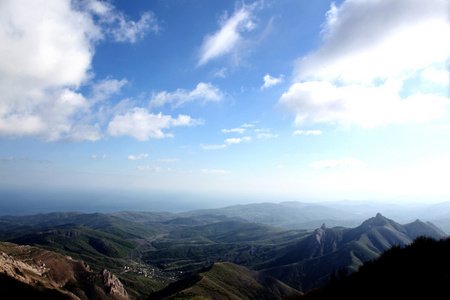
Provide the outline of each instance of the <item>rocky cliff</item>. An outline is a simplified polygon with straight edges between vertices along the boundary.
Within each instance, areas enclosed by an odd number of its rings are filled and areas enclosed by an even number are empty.
[[[107,270],[98,273],[92,272],[88,265],[82,261],[74,260],[70,257],[53,252],[30,246],[21,246],[9,243],[0,243],[0,289],[2,292],[2,299],[20,299],[24,298],[43,299],[51,298],[56,299],[129,299],[128,293],[118,278]]]

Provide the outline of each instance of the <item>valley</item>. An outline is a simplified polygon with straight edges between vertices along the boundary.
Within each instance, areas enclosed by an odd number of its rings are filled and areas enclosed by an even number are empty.
[[[224,295],[234,287],[236,294],[224,296],[228,299],[259,299],[255,295],[273,295],[266,299],[278,299],[307,292],[326,284],[338,270],[345,270],[350,274],[355,273],[366,262],[371,262],[392,247],[405,247],[421,236],[425,236],[438,240],[445,238],[447,234],[431,222],[417,220],[401,224],[378,212],[362,220],[358,219],[373,212],[370,206],[364,206],[364,213],[352,206],[328,207],[289,202],[277,204],[265,203],[233,206],[221,209],[192,211],[180,213],[123,211],[110,214],[67,212],[22,216],[0,216],[0,240],[4,248],[27,246],[68,257],[89,267],[90,278],[106,269],[123,285],[129,299],[170,299],[183,295]],[[68,290],[67,283],[53,283],[45,289]],[[237,282],[226,282],[227,277],[249,278],[248,283],[241,285]],[[86,282],[73,275],[76,284],[92,290],[92,282]],[[261,284],[262,277],[274,284],[272,292],[263,289],[267,284]],[[107,298],[113,298],[101,284],[95,284]],[[53,277],[46,271],[41,271],[40,276],[51,282]],[[31,281],[21,281],[17,274],[7,278],[29,285]],[[219,285],[223,288],[213,291],[212,285]],[[15,257],[13,253],[2,250],[3,254]],[[358,223],[355,227],[343,225]],[[392,214],[401,214],[391,209]],[[312,228],[312,224],[321,224]]]

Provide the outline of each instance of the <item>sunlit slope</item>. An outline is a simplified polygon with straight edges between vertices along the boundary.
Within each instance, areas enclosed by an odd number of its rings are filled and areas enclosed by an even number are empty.
[[[289,296],[301,294],[299,292],[289,287],[283,283],[263,273],[249,270],[244,267],[229,263],[216,263],[197,274],[188,278],[170,285],[165,289],[150,295],[149,300],[152,299],[280,299]]]
[[[35,247],[23,246],[7,243],[0,243],[0,286],[2,299],[114,299],[119,300],[124,299],[128,299],[128,293],[120,281],[112,274],[106,270],[99,272],[92,271],[89,266],[82,261],[75,260],[67,256]]]

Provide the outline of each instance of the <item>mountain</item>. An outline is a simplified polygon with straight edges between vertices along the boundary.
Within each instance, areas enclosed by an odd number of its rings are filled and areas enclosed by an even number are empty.
[[[282,227],[286,229],[314,229],[321,226],[322,223],[326,223],[330,227],[340,226],[349,227],[356,227],[363,221],[378,213],[380,213],[402,223],[408,223],[417,219],[428,220],[442,229],[448,234],[450,234],[450,201],[436,204],[398,204],[382,203],[363,201],[344,201],[313,203],[309,203],[294,201],[276,203],[256,203],[244,205],[236,205],[222,208],[197,210],[181,213],[182,216],[193,216],[197,217],[205,214],[214,215],[221,215],[232,219],[250,222],[263,223],[269,225]]]
[[[37,227],[49,227],[70,224],[80,225],[84,227],[112,234],[124,238],[147,238],[156,235],[157,231],[151,227],[111,215],[107,215],[98,213],[91,214],[87,214],[76,212],[55,212],[57,213],[42,214],[27,216],[6,216],[0,217],[0,230],[10,228],[13,226],[22,225]]]
[[[9,243],[0,243],[0,287],[2,299],[115,299],[117,300],[130,298],[124,286],[117,277],[105,269],[100,273],[93,272],[86,263],[71,258],[57,253],[30,246],[21,246]]]
[[[322,285],[329,280],[331,274],[344,269],[354,273],[365,262],[372,260],[391,247],[408,245],[419,236],[427,236],[439,239],[447,235],[432,223],[416,220],[402,225],[380,214],[359,222],[357,226],[350,227],[334,226],[335,222],[353,222],[357,212],[373,209],[364,205],[348,214],[348,220],[340,219],[342,212],[337,209],[320,211],[321,206],[297,202],[287,202],[280,204],[265,203],[250,205],[232,206],[224,209],[193,211],[179,214],[152,212],[136,212],[126,211],[110,214],[85,214],[76,212],[43,214],[31,216],[0,216],[0,241],[35,246],[86,261],[97,274],[105,268],[116,274],[135,298],[166,287],[169,283],[188,278],[208,266],[225,262],[244,267],[273,277],[296,290],[304,292]],[[331,224],[321,224],[313,229],[288,229],[296,225],[295,214],[298,221],[314,224],[323,218],[333,218]],[[269,224],[282,224],[277,227]]]
[[[162,290],[151,294],[147,300],[160,299],[281,299],[289,296],[300,295],[300,293],[281,282],[263,273],[250,270],[244,267],[224,262],[226,263],[215,263],[209,267],[190,277],[174,283]]]
[[[425,235],[436,238],[442,238],[447,236],[432,225],[418,221],[403,226],[377,213],[376,216],[367,220],[355,228],[328,228],[324,225],[294,245],[287,248],[284,254],[263,265],[263,271],[276,278],[301,291],[305,291],[321,285],[328,280],[328,276],[340,268],[345,268],[352,272],[356,271],[362,263],[376,258],[387,249],[397,245],[404,246],[410,243],[419,235]]]
[[[338,299],[342,298],[349,299],[450,299],[450,291],[448,287],[450,273],[450,238],[436,240],[431,238],[421,237],[414,240],[414,242],[404,247],[396,246],[386,251],[376,259],[363,264],[358,271],[348,276],[336,277],[323,287],[313,290],[301,297],[294,297],[290,299]]]
[[[2,232],[3,240],[14,243],[24,245],[37,245],[54,250],[58,249],[68,252],[81,254],[83,256],[95,256],[93,257],[103,256],[115,258],[121,258],[126,256],[137,248],[138,244],[134,242],[115,235],[87,228],[82,226],[69,224],[51,227],[21,227],[6,232]]]
[[[197,216],[207,215],[224,216],[236,220],[258,223],[262,223],[273,226],[277,226],[289,229],[292,228],[312,228],[303,225],[313,226],[317,222],[321,222],[325,220],[333,220],[337,221],[341,220],[347,224],[354,219],[361,221],[361,216],[354,215],[350,216],[341,210],[315,204],[309,204],[298,202],[285,202],[280,204],[270,203],[259,203],[243,205],[237,205],[216,209],[209,209],[190,211],[181,214],[184,216]]]

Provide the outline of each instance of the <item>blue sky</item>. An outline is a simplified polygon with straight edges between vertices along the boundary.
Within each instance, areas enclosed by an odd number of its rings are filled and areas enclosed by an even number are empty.
[[[447,201],[450,195],[450,117],[449,113],[450,3],[444,0],[383,0],[309,1],[305,0],[219,1],[137,0],[133,1],[61,0],[5,1],[0,4],[0,187],[17,194],[41,190],[94,191],[120,191],[120,195],[143,195],[149,199],[159,193],[174,193],[180,202],[199,196],[225,204],[246,201],[297,199],[301,201],[365,200],[428,202]]]

